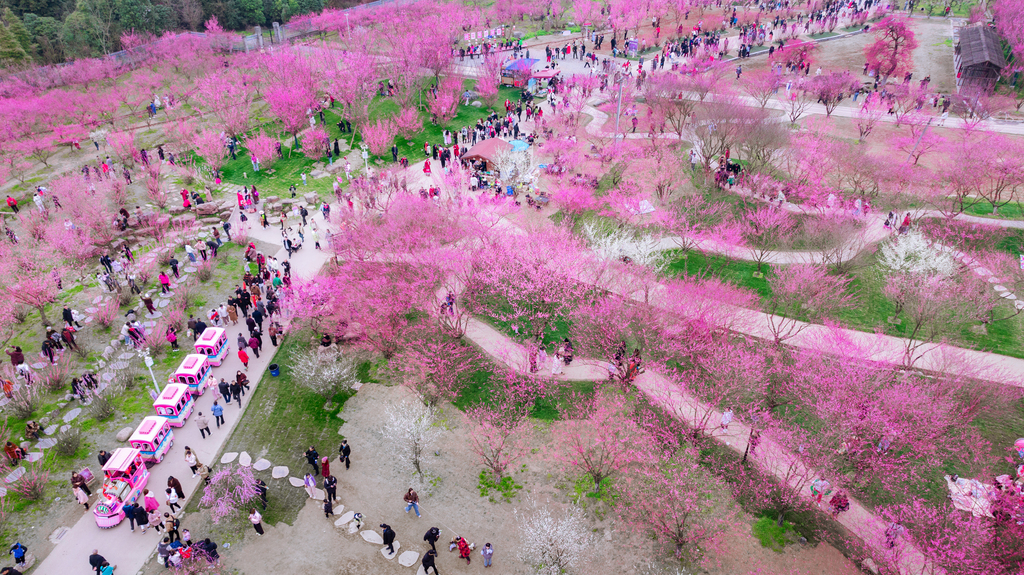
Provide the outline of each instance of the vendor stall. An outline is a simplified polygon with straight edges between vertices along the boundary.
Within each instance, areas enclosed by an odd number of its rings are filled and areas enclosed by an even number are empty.
[[[497,138],[491,138],[480,142],[468,150],[462,157],[463,160],[470,162],[478,162],[482,160],[486,162],[486,167],[488,171],[493,171],[495,167],[495,161],[500,154],[512,150],[513,146],[504,140]]]

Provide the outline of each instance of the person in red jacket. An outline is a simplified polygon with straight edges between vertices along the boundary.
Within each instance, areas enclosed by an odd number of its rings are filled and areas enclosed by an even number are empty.
[[[19,209],[17,205],[17,200],[16,200],[8,194],[6,200],[7,204],[11,209],[14,213],[18,213]]]

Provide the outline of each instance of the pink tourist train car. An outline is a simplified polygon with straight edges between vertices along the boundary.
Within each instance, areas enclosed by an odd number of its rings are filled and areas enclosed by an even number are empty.
[[[119,448],[112,453],[110,458],[103,467],[104,477],[102,489],[98,494],[99,498],[93,509],[94,516],[98,526],[105,529],[115,526],[124,519],[123,505],[137,501],[149,478],[149,473],[139,449]]]
[[[173,373],[169,379],[171,383],[180,383],[188,386],[191,393],[195,396],[202,395],[206,388],[213,383],[212,369],[206,355],[190,354],[185,357],[180,365]]]
[[[178,383],[169,383],[153,403],[153,407],[158,415],[167,419],[169,424],[174,427],[182,427],[194,408],[194,400],[187,385]]]
[[[139,451],[144,461],[161,462],[173,444],[174,435],[167,418],[158,416],[149,416],[144,418],[139,426],[129,439],[129,445]]]
[[[194,346],[196,353],[207,356],[209,363],[214,366],[220,366],[228,355],[229,349],[228,340],[225,329],[218,327],[208,327],[195,342]]]

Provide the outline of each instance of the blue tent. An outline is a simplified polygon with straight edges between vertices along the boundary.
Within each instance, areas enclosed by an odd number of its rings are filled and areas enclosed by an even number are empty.
[[[533,65],[539,61],[538,59],[526,58],[522,58],[508,63],[504,66],[504,70],[519,73],[528,74],[532,69]]]

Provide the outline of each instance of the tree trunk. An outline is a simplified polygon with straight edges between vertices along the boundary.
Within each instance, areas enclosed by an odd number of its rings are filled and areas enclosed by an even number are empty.
[[[40,314],[41,318],[41,322],[44,327],[51,326],[50,321],[47,319],[45,311],[45,305],[37,305],[33,307],[35,307]]]
[[[777,525],[778,527],[782,527],[784,523],[785,511],[780,511],[779,514],[777,521]]]

